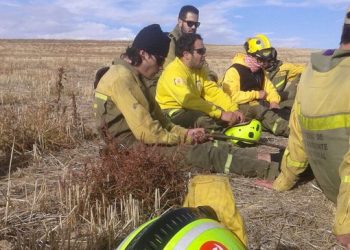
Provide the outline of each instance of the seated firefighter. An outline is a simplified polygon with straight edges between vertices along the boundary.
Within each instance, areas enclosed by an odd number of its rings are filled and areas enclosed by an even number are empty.
[[[168,35],[171,40],[168,54],[165,61],[164,66],[165,67],[176,58],[175,50],[178,39],[184,34],[192,33],[196,33],[197,29],[200,25],[199,18],[199,10],[195,7],[191,5],[184,5],[180,10],[178,17],[177,24],[173,30]],[[218,76],[214,71],[210,70],[207,62],[204,62],[203,68],[206,70],[209,79],[216,82],[218,81]]]
[[[170,40],[157,24],[153,24],[142,29],[135,38],[131,46],[121,55],[121,59],[113,64],[101,78],[96,89],[94,107],[98,128],[105,140],[112,139],[117,143],[130,148],[139,141],[149,145],[155,144],[162,145],[158,148],[163,152],[171,154],[176,152],[182,154],[183,161],[179,162],[179,166],[189,165],[194,167],[205,168],[213,171],[227,173],[232,172],[247,176],[274,179],[278,172],[278,164],[269,161],[270,155],[257,153],[256,148],[239,148],[227,142],[207,141],[203,128],[187,129],[173,124],[163,115],[159,106],[154,99],[143,81],[143,77],[151,78],[160,70],[168,51]]]
[[[271,53],[269,57],[265,63],[264,63],[263,67],[266,72],[268,77],[273,84],[277,90],[280,96],[284,106],[291,108],[293,104],[296,95],[297,85],[300,79],[301,75],[305,68],[305,65],[286,62],[282,62],[281,60],[277,59],[278,52],[275,48],[271,47]]]
[[[272,49],[269,40],[265,35],[258,35],[255,37],[249,38],[244,45],[247,54],[238,53],[233,59],[233,63],[225,73],[223,78],[220,84],[225,92],[232,98],[232,101],[239,104],[239,108],[249,120],[254,118],[261,121],[265,129],[276,135],[288,136],[289,132],[288,124],[289,114],[289,110],[280,109],[280,104],[281,98],[273,84],[268,78],[264,71],[264,64],[271,57]]]
[[[243,114],[239,111],[236,103],[232,102],[231,98],[220,89],[215,82],[209,80],[207,72],[203,66],[205,62],[206,49],[203,44],[203,40],[199,34],[183,34],[176,43],[176,57],[164,70],[158,82],[156,94],[156,100],[167,117],[175,124],[188,128],[199,127],[203,127],[207,129],[219,130],[230,125],[238,123],[244,120]]]
[[[280,191],[286,191],[294,187],[303,172],[310,166],[320,188],[327,198],[336,203],[336,210],[333,228],[333,232],[337,239],[346,249],[350,250],[350,149],[349,145],[350,135],[350,125],[349,121],[350,115],[350,76],[349,72],[350,64],[350,8],[348,8],[345,16],[339,49],[311,53],[310,62],[302,76],[299,85],[294,105],[292,109],[290,124],[291,132],[288,141],[288,146],[284,153],[281,165],[282,172],[272,185],[274,189]]]

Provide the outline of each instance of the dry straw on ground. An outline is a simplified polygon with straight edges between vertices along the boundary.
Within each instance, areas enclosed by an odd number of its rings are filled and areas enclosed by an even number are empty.
[[[92,104],[94,74],[98,68],[108,64],[124,50],[128,43],[124,42],[18,40],[1,40],[0,45],[0,54],[2,59],[0,63],[0,152],[2,176],[0,182],[0,249],[106,249],[111,248],[134,227],[151,216],[177,203],[180,205],[183,194],[185,179],[169,165],[169,172],[157,173],[155,180],[142,171],[138,172],[145,178],[133,181],[139,185],[146,183],[141,192],[130,195],[132,187],[124,184],[126,193],[122,198],[115,191],[120,189],[119,175],[112,171],[101,172],[102,167],[110,164],[108,170],[117,167],[110,157],[104,158],[99,155],[102,143],[91,131],[94,131]],[[313,180],[302,183],[290,192],[278,193],[260,188],[254,185],[253,180],[237,176],[230,176],[238,207],[244,218],[248,234],[250,249],[340,249],[330,231],[334,214],[334,206],[317,188]],[[230,64],[233,54],[242,50],[242,46],[219,46],[209,45],[207,58],[212,69],[221,75]],[[310,50],[278,49],[281,59],[292,62],[307,62]],[[131,157],[141,170],[146,158]],[[173,185],[165,186],[166,180],[170,176],[174,177]],[[275,152],[277,150],[261,146],[259,150]],[[164,181],[159,187],[154,184],[157,177]],[[285,144],[285,140],[273,137],[276,143]],[[157,165],[157,160],[163,161],[162,155],[149,166]],[[124,155],[120,158],[129,163],[130,159]],[[153,152],[146,153],[140,149],[144,157]],[[113,195],[118,195],[119,199],[113,199]],[[7,174],[9,167],[14,170]],[[147,192],[148,196],[138,195]]]

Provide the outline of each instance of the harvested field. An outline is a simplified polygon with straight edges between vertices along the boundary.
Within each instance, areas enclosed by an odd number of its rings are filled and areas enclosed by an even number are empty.
[[[154,183],[146,183],[153,188],[143,192],[153,199],[147,203],[125,193],[123,199],[114,200],[110,198],[119,179],[113,179],[113,164],[121,159],[125,161],[132,159],[142,168],[142,162],[147,162],[150,172],[160,162],[150,160],[153,152],[143,151],[138,157],[135,152],[126,152],[131,157],[104,158],[103,144],[96,135],[92,107],[94,74],[98,68],[108,64],[124,50],[128,42],[45,40],[0,40],[0,220],[0,249],[111,249],[136,226],[151,217],[161,213],[166,209],[180,204],[185,191],[185,185],[189,175],[187,170],[181,170],[182,178],[175,174],[173,170],[175,158],[161,167],[166,170],[160,176],[160,185],[155,190]],[[298,186],[289,192],[279,193],[256,186],[253,179],[230,175],[237,205],[245,221],[249,240],[249,249],[343,249],[336,242],[331,230],[336,206],[324,197],[309,173]],[[221,76],[230,64],[233,54],[244,49],[240,46],[222,46],[208,45],[208,61],[211,68]],[[291,62],[306,63],[311,50],[278,48],[280,59]],[[112,167],[105,182],[98,169],[107,165]],[[264,134],[277,144],[286,145],[286,139]],[[267,152],[278,152],[276,148],[259,146],[259,150]],[[164,186],[171,176],[175,180],[168,186]]]

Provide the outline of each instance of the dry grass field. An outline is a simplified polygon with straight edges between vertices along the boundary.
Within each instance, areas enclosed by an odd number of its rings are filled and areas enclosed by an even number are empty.
[[[129,163],[130,158],[139,152],[124,152],[128,157],[123,158],[119,151],[106,157],[101,151],[103,144],[96,135],[92,108],[94,75],[97,69],[108,64],[126,48],[128,42],[33,40],[0,40],[0,245],[0,249],[111,249],[136,226],[151,217],[161,213],[170,206],[179,205],[185,192],[186,172],[168,187],[155,186],[158,180],[161,185],[170,176],[177,176],[173,162],[162,165],[163,159],[157,156],[156,150],[147,153],[141,145],[139,156],[134,159],[135,168],[142,170],[144,161],[150,162],[146,173],[139,172],[143,178],[133,179],[135,185],[151,187],[147,190],[148,196],[136,198],[127,192],[120,193],[130,180],[126,177],[123,179],[114,172],[120,162]],[[336,242],[331,230],[335,207],[320,191],[312,178],[307,178],[296,188],[286,193],[278,193],[255,186],[254,179],[231,175],[231,181],[238,207],[245,221],[249,240],[249,249],[342,249]],[[211,68],[221,76],[229,65],[233,54],[244,50],[241,46],[222,46],[208,45],[207,59]],[[291,62],[306,63],[311,50],[279,48],[280,59]],[[159,164],[167,171],[157,176],[152,167]],[[282,144],[286,144],[286,139],[272,138]],[[125,165],[123,170],[126,174],[132,171]],[[260,150],[278,150],[271,148],[262,146]],[[118,199],[112,196],[118,192]]]

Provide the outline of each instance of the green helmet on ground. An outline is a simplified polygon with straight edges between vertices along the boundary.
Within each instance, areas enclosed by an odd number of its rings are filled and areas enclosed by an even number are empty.
[[[239,143],[239,142],[247,144],[252,144],[258,142],[261,136],[262,130],[262,126],[261,122],[255,119],[253,119],[247,123],[243,123],[239,124],[227,129],[224,133],[228,136],[235,137],[232,141],[234,144]]]
[[[127,250],[150,249],[155,250],[159,249],[170,250],[176,249],[187,250],[210,250],[214,249],[227,250],[231,249],[242,250],[247,249],[235,234],[219,223],[215,212],[209,205],[196,208],[185,208],[173,209],[159,217],[145,223],[130,234],[119,246],[116,250]]]

